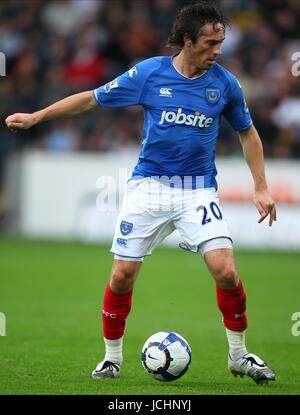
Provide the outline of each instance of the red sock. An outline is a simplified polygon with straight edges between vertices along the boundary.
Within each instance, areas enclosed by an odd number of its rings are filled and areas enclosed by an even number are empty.
[[[235,289],[231,290],[225,290],[217,286],[217,303],[219,308],[223,315],[224,326],[230,330],[235,331],[243,331],[247,328],[246,305],[246,295],[244,291],[243,286],[241,281],[239,281],[239,285]]]
[[[131,301],[133,289],[126,293],[114,293],[111,289],[109,283],[108,283],[105,290],[104,299],[104,303],[102,312],[103,330],[103,334],[106,339],[113,340],[120,338],[124,335],[126,320],[131,308]]]

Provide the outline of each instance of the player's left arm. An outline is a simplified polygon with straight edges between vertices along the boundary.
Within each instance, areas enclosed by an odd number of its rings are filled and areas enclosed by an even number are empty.
[[[261,223],[269,215],[269,226],[272,226],[273,221],[276,221],[276,207],[274,201],[269,193],[265,173],[263,149],[262,143],[256,128],[252,125],[250,128],[244,131],[239,131],[239,137],[243,150],[244,157],[250,169],[254,182],[254,202],[260,214],[260,217],[257,223]]]

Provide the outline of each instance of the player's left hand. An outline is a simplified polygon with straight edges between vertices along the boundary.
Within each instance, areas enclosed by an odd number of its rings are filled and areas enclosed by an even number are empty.
[[[260,217],[257,223],[261,223],[268,215],[269,217],[269,226],[272,226],[273,222],[277,220],[276,208],[274,200],[272,198],[268,192],[269,191],[255,191],[254,198],[254,202],[261,216]]]

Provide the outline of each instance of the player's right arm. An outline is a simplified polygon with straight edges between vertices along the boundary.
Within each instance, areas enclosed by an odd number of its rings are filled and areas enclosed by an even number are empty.
[[[23,113],[16,113],[6,118],[6,122],[7,126],[11,131],[15,132],[19,129],[27,129],[39,123],[61,117],[73,116],[82,113],[99,106],[114,107],[120,107],[143,104],[143,98],[144,86],[150,73],[157,69],[161,64],[159,59],[151,58],[141,62],[112,81],[92,91],[88,91],[70,96],[51,105],[41,110],[31,114]]]
[[[11,131],[15,132],[19,129],[28,129],[37,124],[46,121],[62,117],[66,117],[76,115],[90,110],[97,107],[98,105],[95,100],[93,95],[93,91],[86,91],[68,97],[57,102],[39,111],[32,113],[16,113],[7,117],[5,121],[7,126]]]

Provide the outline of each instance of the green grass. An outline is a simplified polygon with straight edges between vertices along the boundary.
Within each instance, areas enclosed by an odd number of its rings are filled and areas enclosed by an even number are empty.
[[[31,241],[0,238],[0,311],[5,313],[7,321],[6,337],[0,337],[0,394],[103,394],[107,395],[154,394],[172,395],[181,394],[300,394],[300,337],[292,337],[291,330],[293,313],[300,310],[300,255],[296,253],[264,252],[236,252],[236,260],[247,294],[249,327],[247,337],[248,350],[262,356],[278,373],[277,381],[266,386],[258,386],[249,378],[233,378],[227,371],[227,344],[219,310],[216,305],[214,284],[200,257],[177,249],[158,248],[151,258],[146,259],[135,288],[132,312],[129,317],[124,345],[124,362],[121,379],[100,381],[90,379],[90,372],[103,357],[103,346],[101,334],[101,310],[103,291],[110,272],[112,258],[107,247],[74,243]],[[148,336],[158,331],[169,329],[179,332],[189,341],[193,354],[191,366],[185,376],[175,382],[163,383],[156,381],[146,374],[140,362],[141,347]]]

